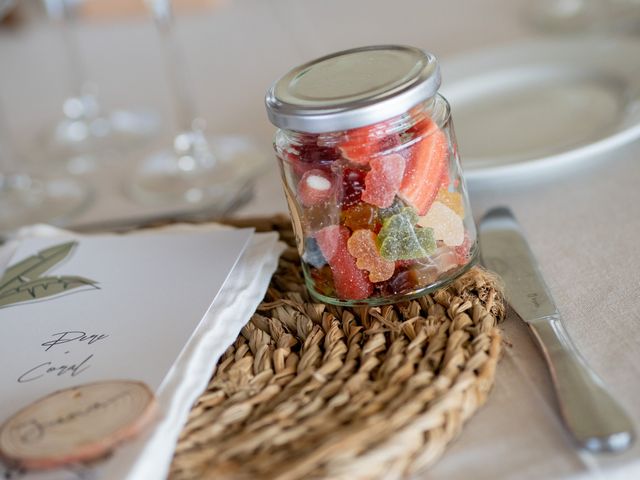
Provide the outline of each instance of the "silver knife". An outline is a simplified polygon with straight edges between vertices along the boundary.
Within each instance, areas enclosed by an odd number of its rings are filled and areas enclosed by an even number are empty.
[[[479,232],[481,256],[483,264],[500,275],[505,283],[507,300],[513,309],[529,326],[546,360],[555,389],[562,417],[567,428],[581,447],[593,452],[612,451],[622,451],[631,445],[635,437],[632,422],[623,409],[607,391],[602,381],[588,366],[571,341],[561,322],[561,316],[544,281],[536,262],[515,218],[509,209],[501,207],[489,211],[480,222]]]

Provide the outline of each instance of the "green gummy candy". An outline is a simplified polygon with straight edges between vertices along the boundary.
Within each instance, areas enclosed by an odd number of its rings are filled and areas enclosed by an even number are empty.
[[[430,228],[419,228],[413,227],[418,220],[417,214],[410,208],[405,208],[399,213],[391,216],[383,222],[383,226],[378,235],[378,240],[380,247],[380,254],[384,259],[392,261],[399,260],[408,260],[425,257],[435,250],[436,244],[433,230]]]
[[[426,228],[416,228],[415,232],[419,242],[426,253],[423,257],[432,253],[436,250],[436,242],[433,228],[428,227]]]
[[[383,226],[378,235],[378,240],[381,244],[388,234],[393,232],[413,230],[413,225],[416,224],[419,218],[413,209],[409,207],[403,208],[397,213],[383,219]]]
[[[436,245],[432,228],[422,228],[409,232],[399,232],[387,235],[380,245],[380,254],[384,259],[393,261],[400,260],[409,260],[426,257],[435,250]]]
[[[404,209],[411,210],[410,208],[406,207],[404,203],[397,197],[396,197],[392,205],[388,207],[378,209],[378,213],[379,217],[383,219],[387,219],[396,214],[401,213]]]

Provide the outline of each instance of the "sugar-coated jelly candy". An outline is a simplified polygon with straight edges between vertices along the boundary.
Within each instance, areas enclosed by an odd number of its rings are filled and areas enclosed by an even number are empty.
[[[428,257],[426,258],[417,260],[412,266],[412,269],[415,275],[416,286],[420,287],[434,283],[437,279],[440,273],[437,265]]]
[[[437,266],[437,268],[441,273],[446,272],[459,266],[458,259],[454,248],[446,246],[442,246],[437,248],[430,257],[432,262]]]
[[[377,230],[380,224],[380,220],[378,216],[378,209],[367,203],[362,202],[356,204],[350,208],[342,211],[341,215],[342,223],[353,231],[360,229],[364,229]]]
[[[418,220],[417,214],[410,208],[404,208],[401,212],[388,218],[383,222],[383,226],[378,235],[378,242],[380,246],[380,253],[382,257],[388,260],[408,260],[425,257],[431,253],[436,247],[436,242],[431,228],[414,227]]]
[[[458,215],[463,218],[465,212],[463,198],[461,194],[455,191],[451,192],[446,187],[441,187],[437,195],[436,200],[440,202],[450,208]]]
[[[292,146],[290,150],[287,152],[286,157],[293,171],[297,178],[301,178],[307,170],[318,169],[324,170],[328,172],[332,163],[341,158],[339,150],[335,147],[319,146],[314,142],[306,144]]]
[[[344,167],[342,170],[342,189],[341,196],[338,198],[341,202],[343,208],[348,208],[361,201],[362,192],[365,185],[365,181],[366,171],[348,167]]]
[[[406,206],[400,198],[396,197],[393,203],[389,207],[383,208],[378,209],[378,216],[383,220],[401,212]]]
[[[409,292],[415,289],[417,284],[415,274],[412,269],[405,269],[396,272],[390,280],[382,284],[382,293],[388,295],[395,295]]]
[[[395,268],[395,262],[386,260],[379,255],[375,233],[370,230],[360,229],[353,232],[347,243],[348,250],[351,255],[356,258],[356,266],[369,272],[369,280],[372,282],[379,282],[387,280],[393,275]]]
[[[434,229],[433,230],[436,241],[440,240],[449,246],[458,246],[463,243],[465,234],[463,221],[461,217],[457,215],[455,211],[437,200],[432,205],[426,215],[420,218],[417,224],[423,227]]]
[[[405,169],[406,160],[400,154],[391,154],[385,156],[372,158],[370,162],[370,169],[365,178],[365,186],[361,197],[363,201],[381,208],[385,208],[392,205],[401,183]]]
[[[460,265],[465,265],[470,261],[471,253],[471,247],[473,243],[467,233],[465,233],[464,240],[462,244],[454,248],[457,260]]]
[[[302,257],[302,260],[316,268],[319,268],[327,264],[327,262],[319,247],[316,239],[312,237],[307,237],[304,241],[304,253]]]
[[[431,122],[421,138],[415,144],[404,150],[407,157],[407,163],[398,195],[417,210],[419,215],[424,215],[432,204],[442,184],[443,179],[447,173],[449,161],[449,150],[447,137],[444,132]]]
[[[326,201],[332,196],[333,190],[333,185],[331,176],[328,172],[318,169],[312,169],[305,172],[298,183],[297,190],[300,201],[304,206],[312,206]]]
[[[332,272],[336,293],[341,299],[356,300],[368,298],[373,291],[373,286],[365,272],[357,267],[355,258],[348,252],[347,245],[350,234],[349,229],[343,226],[335,225],[331,225],[316,232],[315,237],[322,253],[327,260]]]
[[[340,144],[339,148],[343,157],[352,162],[359,165],[367,165],[371,159],[395,147],[400,144],[400,138],[398,134],[387,132],[388,126],[384,121],[373,125],[353,129],[347,132],[346,139]]]

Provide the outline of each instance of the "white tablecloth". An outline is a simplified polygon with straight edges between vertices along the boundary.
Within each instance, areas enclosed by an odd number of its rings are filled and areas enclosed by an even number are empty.
[[[264,113],[263,94],[272,81],[295,64],[339,49],[368,44],[401,43],[418,45],[438,54],[444,63],[454,55],[528,39],[542,35],[522,21],[524,2],[459,0],[426,2],[422,0],[387,2],[380,0],[239,0],[219,3],[219,9],[180,17],[177,32],[185,50],[188,76],[202,113],[212,131],[249,134],[268,144],[273,131]],[[490,189],[471,188],[475,218],[492,206],[504,203],[512,207],[526,232],[575,344],[640,426],[640,312],[637,288],[640,283],[640,160],[640,143],[636,142],[583,165],[579,169],[522,184],[503,184]],[[547,371],[525,327],[512,315],[504,325],[506,342],[494,389],[486,406],[475,415],[439,463],[430,471],[429,478],[447,479],[542,478],[640,478],[640,443],[621,455],[592,455],[576,451],[560,422]],[[61,45],[51,27],[37,20],[17,31],[0,31],[0,92],[10,124],[11,135],[21,152],[34,157],[33,137],[42,125],[56,117],[62,99],[67,92]],[[171,132],[171,105],[155,33],[148,19],[142,18],[91,22],[81,25],[78,33],[91,77],[99,82],[104,100],[111,106],[149,106],[161,112]],[[132,158],[114,158],[112,167],[87,180],[98,186],[98,199],[76,222],[85,223],[129,213],[151,213],[154,209],[139,207],[122,195],[122,184],[111,182]],[[255,200],[241,210],[241,216],[286,211],[275,167],[259,181]]]

